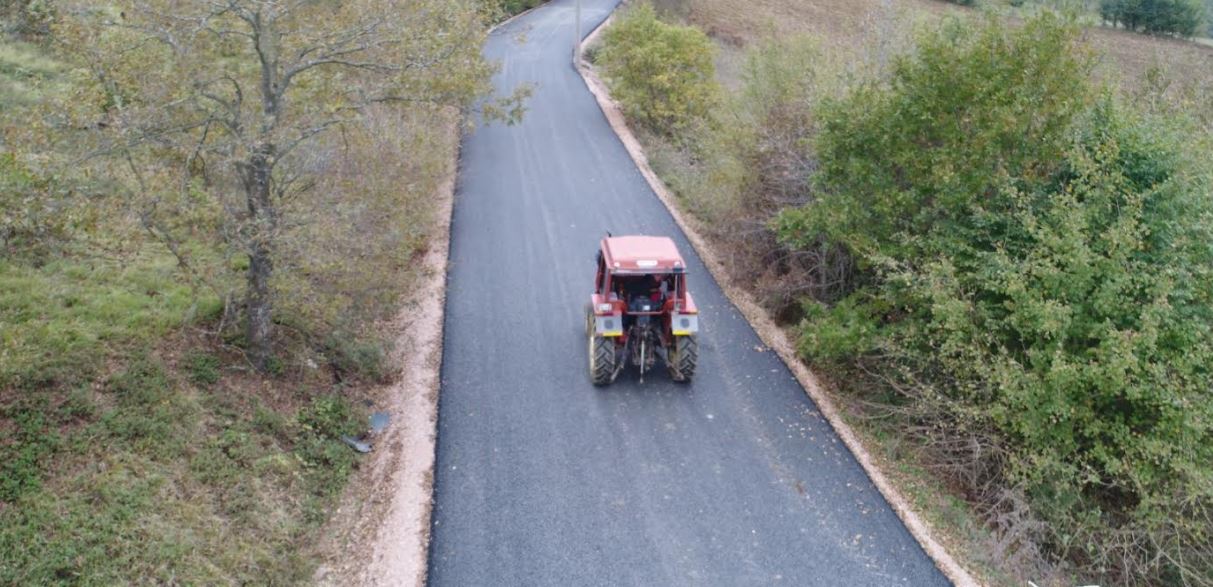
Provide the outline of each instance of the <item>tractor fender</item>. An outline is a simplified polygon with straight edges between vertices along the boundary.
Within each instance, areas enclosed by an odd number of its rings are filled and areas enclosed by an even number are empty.
[[[617,312],[607,315],[595,315],[594,320],[595,334],[604,337],[619,337],[623,335],[622,324],[623,326],[622,313]]]

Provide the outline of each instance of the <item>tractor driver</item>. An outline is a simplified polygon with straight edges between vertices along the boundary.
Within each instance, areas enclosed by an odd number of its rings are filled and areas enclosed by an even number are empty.
[[[663,290],[659,276],[652,274],[630,280],[624,283],[624,287],[626,294],[626,300],[630,303],[638,298],[646,298],[653,301],[661,301]]]
[[[660,277],[654,274],[649,274],[619,281],[620,293],[630,310],[635,308],[638,300],[649,300],[660,304],[663,300],[663,287]],[[634,321],[634,317],[629,312],[623,315],[623,328],[628,330]]]

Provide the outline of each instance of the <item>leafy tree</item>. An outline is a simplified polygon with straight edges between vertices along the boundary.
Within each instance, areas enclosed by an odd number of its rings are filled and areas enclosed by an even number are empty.
[[[867,84],[821,109],[820,170],[818,201],[781,215],[780,234],[797,247],[827,242],[850,251],[865,274],[851,294],[831,308],[812,304],[802,328],[801,352],[818,363],[855,376],[880,373],[864,381],[880,389],[891,412],[922,437],[975,498],[997,513],[1008,495],[991,487],[1009,487],[1023,495],[1040,524],[1022,532],[1052,553],[1076,564],[1079,574],[1122,582],[1208,584],[1213,578],[1213,545],[1208,526],[1213,507],[1213,417],[1213,249],[1213,212],[1206,164],[1166,122],[1137,116],[1090,89],[1090,60],[1076,47],[1076,27],[1046,14],[1015,30],[993,20],[974,30],[954,23],[921,39],[917,52],[897,61],[891,82]]]
[[[1192,37],[1198,30],[1202,22],[1202,13],[1204,9],[1198,0],[1101,0],[1100,13],[1104,21],[1119,26],[1123,26],[1129,30],[1155,34],[1171,34],[1183,37]]]
[[[244,321],[251,361],[261,370],[271,366],[275,301],[271,282],[286,232],[300,219],[292,215],[294,202],[319,199],[316,189],[331,135],[343,136],[373,112],[409,107],[428,108],[436,116],[449,109],[467,111],[475,99],[489,93],[492,67],[479,56],[484,30],[480,4],[471,0],[357,0],[338,2],[235,0],[184,3],[165,0],[127,0],[101,5],[89,2],[64,3],[65,22],[56,33],[90,67],[97,84],[67,107],[73,125],[97,128],[104,139],[94,149],[127,169],[138,185],[133,206],[148,231],[168,244],[185,266],[190,264],[189,236],[203,233],[214,235],[245,274]],[[483,110],[491,117],[519,117],[522,93],[490,103]]]
[[[693,27],[672,25],[661,22],[651,5],[641,4],[628,12],[605,33],[603,47],[598,56],[612,85],[612,93],[620,102],[629,116],[656,132],[673,136],[697,121],[707,119],[717,99],[718,90],[715,83],[714,48],[710,39],[701,31]]]

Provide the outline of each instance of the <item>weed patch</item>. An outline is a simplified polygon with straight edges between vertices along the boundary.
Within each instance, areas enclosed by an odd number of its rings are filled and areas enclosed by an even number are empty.
[[[195,351],[187,355],[184,360],[185,369],[191,381],[198,386],[205,387],[215,384],[221,378],[221,362],[215,355],[199,351]]]

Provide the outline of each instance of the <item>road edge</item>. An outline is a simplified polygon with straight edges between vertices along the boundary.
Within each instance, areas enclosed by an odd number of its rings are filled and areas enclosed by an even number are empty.
[[[980,585],[967,570],[957,562],[933,536],[933,529],[911,506],[877,466],[871,454],[846,422],[815,376],[797,356],[795,347],[766,311],[745,291],[733,284],[714,251],[698,230],[698,221],[683,214],[673,194],[651,167],[642,146],[630,129],[619,105],[611,96],[605,83],[584,58],[585,48],[597,39],[603,31],[613,23],[615,17],[613,13],[580,42],[573,59],[574,65],[612,128],[646,181],[683,231],[725,294],[744,316],[764,343],[777,353],[850,451],[911,534],[943,574],[958,587],[975,587]]]

